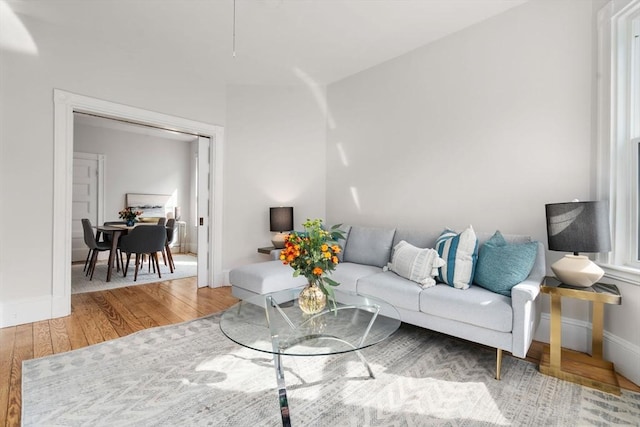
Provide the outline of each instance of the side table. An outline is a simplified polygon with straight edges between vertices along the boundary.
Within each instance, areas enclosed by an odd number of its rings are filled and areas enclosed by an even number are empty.
[[[273,249],[274,251],[275,249],[275,247],[271,246],[269,247],[261,247],[257,249],[257,252],[262,254],[266,254],[269,255]]]
[[[546,346],[540,361],[539,370],[544,374],[552,376],[614,394],[620,396],[620,389],[613,363],[603,360],[603,334],[604,304],[621,304],[621,294],[615,285],[597,283],[590,287],[586,288],[575,287],[561,283],[554,278],[546,278],[540,292],[550,294],[551,306],[550,345]],[[592,302],[592,347],[591,356],[579,352],[561,348],[561,297],[573,298]]]

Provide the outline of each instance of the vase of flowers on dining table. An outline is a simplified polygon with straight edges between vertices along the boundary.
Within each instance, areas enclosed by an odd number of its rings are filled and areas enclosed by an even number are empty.
[[[119,218],[120,218],[126,221],[127,226],[131,227],[132,226],[138,221],[138,216],[142,215],[142,211],[137,210],[133,210],[131,207],[127,207],[119,212]]]

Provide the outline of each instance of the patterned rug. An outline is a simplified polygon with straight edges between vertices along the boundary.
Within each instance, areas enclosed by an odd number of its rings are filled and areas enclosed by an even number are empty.
[[[494,379],[495,352],[472,344],[405,324],[388,340],[363,351],[377,378],[372,380],[354,353],[335,356],[283,358],[293,426],[466,426],[489,425],[518,426],[636,425],[640,422],[640,394],[625,391],[618,397],[540,374],[535,365],[505,355],[501,382]],[[281,426],[277,397],[275,373],[270,355],[241,347],[224,337],[219,328],[219,314],[181,324],[147,330],[122,338],[70,352],[23,362],[23,426],[93,426]]]
[[[197,257],[192,254],[174,254],[175,272],[171,273],[169,267],[164,265],[162,258],[159,256],[161,278],[158,278],[158,274],[153,272],[153,268],[149,273],[147,262],[140,270],[136,281],[134,283],[134,267],[132,267],[135,258],[133,255],[126,278],[122,276],[122,272],[115,270],[112,271],[111,281],[106,282],[107,270],[107,265],[106,260],[97,264],[92,280],[85,276],[84,267],[84,263],[81,263],[72,265],[72,281],[71,286],[73,294],[113,289],[123,287],[183,278],[197,276]]]

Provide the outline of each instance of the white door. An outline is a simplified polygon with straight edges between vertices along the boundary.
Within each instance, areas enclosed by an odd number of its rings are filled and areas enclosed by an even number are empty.
[[[81,219],[88,218],[93,225],[99,224],[102,219],[100,208],[100,202],[102,183],[102,174],[104,159],[104,155],[75,152],[73,160],[73,182],[72,205],[72,261],[85,261],[88,251],[88,249],[84,242],[84,237]]]
[[[209,166],[210,148],[210,140],[206,137],[199,137],[197,145],[197,191],[196,195],[197,213],[197,283],[198,287],[205,287],[209,285],[209,245],[209,222],[210,214],[209,210],[210,172]]]

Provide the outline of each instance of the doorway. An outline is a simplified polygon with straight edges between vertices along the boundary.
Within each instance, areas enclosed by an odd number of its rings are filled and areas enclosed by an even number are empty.
[[[84,243],[84,236],[83,227],[81,222],[82,218],[88,218],[92,224],[101,224],[103,219],[102,217],[101,202],[104,186],[104,156],[100,154],[76,152],[74,150],[73,159],[72,224],[72,262],[82,261],[85,260],[87,249]]]
[[[144,204],[162,202],[154,210],[145,212],[142,219],[143,223],[152,223],[161,218],[176,220],[173,236],[173,253],[177,258],[175,275],[165,258],[162,276],[166,279],[193,276],[198,276],[197,282],[200,288],[209,285],[206,268],[197,269],[198,260],[201,266],[207,266],[207,221],[200,227],[196,227],[197,210],[207,213],[208,209],[209,188],[207,184],[209,165],[209,138],[93,115],[74,112],[74,146],[72,218],[72,261],[76,263],[72,268],[72,293],[106,289],[133,283],[111,272],[111,283],[105,282],[105,265],[98,264],[98,274],[90,280],[81,272],[77,262],[86,260],[87,248],[83,238],[81,219],[88,218],[93,225],[100,225],[107,221],[120,221],[119,212],[143,196]],[[103,157],[102,168],[108,180],[101,191],[96,191],[98,166],[94,163],[97,156]],[[150,271],[141,279],[143,283],[155,281]],[[204,158],[202,177],[197,172],[200,158]],[[106,261],[109,251],[99,253],[100,260]],[[197,194],[196,188],[206,189],[205,193]],[[204,180],[206,185],[197,185]]]
[[[222,235],[222,157],[223,127],[212,125],[92,98],[54,89],[54,121],[55,125],[54,144],[54,182],[53,243],[54,247],[52,265],[52,317],[66,316],[70,313],[71,285],[71,213],[73,146],[73,130],[74,112],[81,112],[190,134],[210,140],[211,147],[208,151],[208,162],[210,166],[206,173],[205,184],[208,189],[207,212],[212,213],[207,217],[202,219],[204,238],[207,248],[205,277],[207,286],[215,287],[223,285],[221,261]]]

